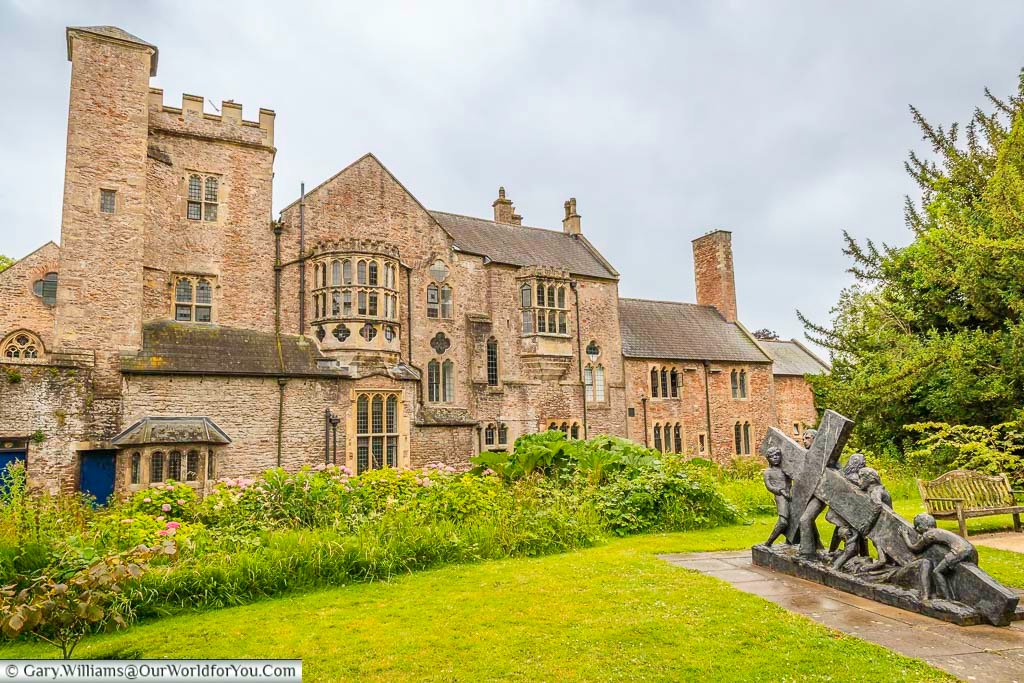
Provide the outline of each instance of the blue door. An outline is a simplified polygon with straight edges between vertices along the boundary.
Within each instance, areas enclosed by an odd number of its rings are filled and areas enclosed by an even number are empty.
[[[18,450],[4,449],[0,448],[0,492],[6,492],[9,485],[9,481],[5,475],[8,466],[19,462],[24,463],[26,459],[27,452],[24,450]]]
[[[84,451],[80,453],[80,487],[81,491],[94,497],[97,505],[105,505],[114,490],[115,465],[116,451],[110,450],[102,451]]]

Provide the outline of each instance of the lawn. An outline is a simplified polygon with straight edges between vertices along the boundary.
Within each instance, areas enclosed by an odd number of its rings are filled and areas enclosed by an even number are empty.
[[[358,584],[263,601],[247,606],[172,617],[139,625],[125,632],[91,638],[75,653],[80,657],[129,656],[162,657],[302,657],[306,680],[471,680],[505,678],[523,680],[679,680],[683,679],[802,680],[952,680],[920,662],[821,626],[716,579],[668,565],[655,557],[656,553],[719,550],[747,547],[765,538],[774,520],[763,516],[751,524],[695,532],[638,536],[614,540],[590,550],[533,559],[502,560],[423,571],[386,583]],[[983,567],[1009,585],[1024,585],[1024,570],[1016,554],[981,548]],[[52,656],[52,650],[28,643],[0,649],[2,657]],[[907,517],[920,510],[917,501],[899,501],[896,508]],[[1009,526],[1009,518],[983,521],[973,528]]]

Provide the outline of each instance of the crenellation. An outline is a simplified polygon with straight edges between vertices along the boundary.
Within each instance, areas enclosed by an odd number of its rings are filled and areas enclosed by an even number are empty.
[[[148,91],[148,104],[151,128],[177,134],[187,134],[249,144],[256,144],[270,148],[274,148],[274,130],[276,115],[272,109],[259,108],[257,120],[246,120],[243,115],[243,105],[232,100],[224,100],[221,105],[221,114],[205,112],[205,98],[198,95],[183,93],[180,108],[163,103],[163,89],[150,87]]]

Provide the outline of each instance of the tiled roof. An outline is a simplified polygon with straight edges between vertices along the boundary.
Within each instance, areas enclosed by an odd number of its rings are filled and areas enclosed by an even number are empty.
[[[827,374],[830,370],[829,366],[815,356],[811,351],[795,340],[761,341],[761,344],[774,360],[773,374],[781,375]]]
[[[102,25],[100,26],[71,26],[67,27],[68,58],[71,59],[71,48],[70,32],[74,31],[92,34],[120,41],[148,47],[153,49],[153,54],[151,58],[151,76],[156,76],[159,52],[156,46],[116,26]]]
[[[275,334],[213,325],[189,324],[161,321],[145,324],[143,332],[143,349],[135,356],[121,358],[122,371],[129,373],[175,373],[254,376],[287,374],[310,375],[332,375],[318,368],[318,360],[323,358],[315,344],[291,335],[281,335],[281,355],[279,359]]]
[[[136,422],[113,438],[112,442],[115,446],[142,445],[161,443],[197,443],[222,445],[231,443],[231,439],[214,421],[205,416],[195,417],[190,416],[170,417],[161,416],[159,417],[146,417]]]
[[[582,236],[578,237],[559,231],[498,223],[494,221],[431,210],[431,214],[454,239],[456,247],[461,251],[487,257],[495,262],[519,266],[542,266],[563,269],[572,274],[600,278],[616,278],[618,274]]]
[[[619,299],[619,314],[624,356],[638,358],[751,362],[765,363],[770,361],[738,325],[726,321],[715,307],[705,305],[633,299]]]

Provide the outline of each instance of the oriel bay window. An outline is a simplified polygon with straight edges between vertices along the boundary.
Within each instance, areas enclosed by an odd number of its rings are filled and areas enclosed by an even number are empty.
[[[340,255],[325,257],[314,265],[314,282],[313,299],[314,323],[318,324],[330,321],[340,321],[361,318],[384,321],[397,321],[399,317],[397,282],[397,261],[382,256]]]
[[[397,393],[361,393],[356,400],[356,469],[359,474],[371,469],[380,469],[384,467],[397,467],[399,434],[398,418],[399,404]]]
[[[568,336],[568,308],[567,299],[568,281],[535,281],[531,280],[523,283],[519,290],[519,301],[522,312],[522,334],[561,335]]]

